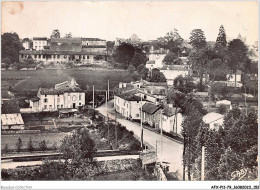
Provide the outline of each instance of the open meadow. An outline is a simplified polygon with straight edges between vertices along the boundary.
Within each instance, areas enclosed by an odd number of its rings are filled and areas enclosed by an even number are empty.
[[[1,71],[1,75],[2,81],[14,78],[28,77],[28,79],[18,83],[19,84],[13,85],[11,82],[10,85],[14,87],[14,91],[24,91],[22,92],[31,91],[37,91],[40,86],[45,87],[52,87],[56,84],[70,79],[70,77],[74,77],[75,79],[82,89],[87,90],[88,88],[92,90],[92,85],[94,84],[96,89],[102,90],[107,88],[107,80],[111,81],[110,82],[110,90],[117,86],[119,82],[130,82],[131,78],[127,70],[100,69],[85,69],[80,70],[76,69],[65,70],[57,69],[47,70],[41,69],[43,70],[23,70],[25,71],[17,70],[9,70]]]

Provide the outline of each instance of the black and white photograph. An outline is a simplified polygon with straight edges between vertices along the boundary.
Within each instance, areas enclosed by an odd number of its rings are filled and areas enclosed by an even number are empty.
[[[192,189],[259,189],[258,155],[258,71],[259,1],[188,1],[1,1],[1,189],[73,189],[103,188]],[[133,182],[138,180],[142,186]],[[108,182],[114,182],[108,187]]]

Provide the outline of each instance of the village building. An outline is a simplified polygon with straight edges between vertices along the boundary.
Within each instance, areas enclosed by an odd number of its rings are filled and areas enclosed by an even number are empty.
[[[47,37],[34,37],[33,40],[33,50],[35,50],[39,51],[44,49],[44,46],[47,46]],[[29,47],[28,49],[30,49]]]
[[[180,114],[180,109],[176,107],[168,106],[167,104],[164,109],[162,113],[162,122],[161,127],[162,125],[162,130],[166,132],[171,133],[181,134],[183,117],[181,113]]]
[[[136,120],[140,120],[140,107],[145,104],[146,101],[141,101],[141,99],[140,97],[135,95],[137,92],[138,91],[134,89],[127,92],[121,94],[115,95],[114,96],[114,107],[117,113],[121,114],[123,116],[128,119]]]
[[[165,76],[168,85],[173,85],[174,83],[174,79],[181,75],[184,77],[189,76],[191,74],[191,70],[189,65],[167,65],[163,66],[160,70],[160,72],[162,72]]]
[[[1,103],[1,128],[2,130],[15,129],[24,129],[24,122],[20,112],[19,105],[18,101],[14,100],[2,100]]]
[[[154,128],[158,129],[160,124],[160,117],[161,115],[162,107],[161,105],[157,105],[153,103],[147,102],[142,106],[142,122],[145,124],[147,124]]]
[[[21,62],[26,59],[32,59],[36,61],[41,61],[45,63],[52,62],[67,62],[72,61],[86,63],[92,63],[96,60],[106,60],[106,45],[104,45],[106,41],[95,38],[56,38],[51,38],[49,44],[47,42],[47,38],[43,40],[43,38],[34,38],[33,43],[33,50],[19,50],[19,61]]]
[[[64,108],[75,109],[85,105],[85,92],[81,89],[78,86],[78,85],[73,78],[71,81],[66,81],[62,83],[56,84],[54,88],[41,88],[38,90],[37,97],[30,99],[30,111],[33,112],[53,111],[57,111]]]
[[[208,127],[213,130],[218,130],[220,126],[222,126],[224,122],[224,118],[225,116],[221,114],[213,112],[206,114],[203,118],[203,120]]]

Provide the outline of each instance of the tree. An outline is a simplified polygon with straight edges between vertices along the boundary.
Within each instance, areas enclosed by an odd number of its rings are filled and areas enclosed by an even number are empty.
[[[192,78],[190,77],[184,77],[181,75],[180,75],[174,79],[174,86],[176,90],[177,88],[177,90],[186,94],[191,92],[196,87],[194,83],[192,82]]]
[[[166,35],[157,39],[159,47],[161,47],[165,49],[168,49],[179,57],[181,52],[181,50],[180,48],[183,43],[183,39],[178,32],[178,30],[174,28],[174,30],[166,33]]]
[[[17,149],[18,153],[21,151],[22,143],[22,141],[20,137],[19,137],[16,144]]]
[[[209,66],[208,64],[209,70],[210,78],[214,83],[215,79],[223,80],[226,80],[226,75],[227,75],[229,71],[228,69],[228,65],[224,62],[222,62],[222,60],[218,58],[216,58],[210,61],[209,62]]]
[[[224,180],[228,181],[231,180],[231,173],[235,171],[239,171],[242,167],[242,158],[229,147],[228,148],[223,155],[222,153],[219,163],[218,172],[218,176],[219,180]]]
[[[84,162],[92,163],[94,158],[94,153],[96,152],[95,145],[94,141],[91,139],[87,130],[83,128],[79,129],[80,130],[75,131],[70,135],[65,137],[62,141],[61,148],[60,146],[61,151],[63,154],[63,158],[65,159],[65,163],[69,163],[74,164],[76,165],[81,163]]]
[[[135,71],[135,67],[131,64],[130,64],[127,69],[130,73],[133,73]]]
[[[45,140],[44,140],[40,142],[39,145],[40,150],[43,151],[47,150],[47,146]]]
[[[244,43],[239,39],[235,39],[231,41],[230,41],[228,45],[228,51],[230,59],[228,63],[231,70],[233,70],[233,73],[235,73],[235,88],[236,86],[236,72],[238,69],[242,71],[246,70],[245,69],[245,64],[248,60],[248,49]]]
[[[136,67],[138,67],[138,66],[143,64],[145,65],[147,60],[146,55],[144,53],[140,52],[135,52],[133,57],[130,63],[131,64]]]
[[[70,31],[69,33],[65,35],[65,38],[72,38],[72,33]]]
[[[29,152],[32,152],[34,149],[33,144],[31,138],[30,138],[28,142],[27,148]]]
[[[173,61],[177,59],[177,55],[174,53],[170,51],[170,52],[167,53],[164,58],[163,61],[166,65],[172,65],[172,64],[175,62]]]
[[[220,104],[220,106],[218,108],[218,113],[222,114],[226,114],[227,113],[227,109],[226,105],[222,104]]]
[[[1,35],[1,56],[2,62],[3,62],[9,65],[15,62],[18,62],[19,60],[19,51],[24,49],[18,35],[15,33],[5,33]]]
[[[126,43],[123,43],[118,46],[114,55],[114,59],[118,62],[122,64],[124,69],[128,68],[129,65],[132,60],[132,59],[134,56],[135,52],[135,48],[130,44]]]
[[[148,76],[149,69],[147,68],[146,68],[145,64],[142,64],[138,66],[137,65],[136,70],[142,78],[142,79],[146,79]]]
[[[163,73],[159,71],[161,70],[158,69],[154,69],[151,71],[151,75],[149,79],[150,82],[166,82],[166,79]]]
[[[217,39],[216,38],[216,43],[217,43],[225,47],[227,45],[226,36],[225,30],[222,24],[219,29],[219,33]]]
[[[50,37],[51,38],[60,38],[60,33],[59,29],[54,29]]]
[[[184,119],[182,123],[182,132],[181,132],[184,139],[183,158],[183,162],[184,172],[186,167],[187,167],[188,176],[188,180],[191,180],[191,173],[192,165],[194,164],[196,156],[195,152],[196,150],[195,146],[196,148],[195,140],[199,130],[201,126],[202,123],[203,125],[202,116],[196,109],[193,105],[190,105],[188,108],[188,113]],[[184,174],[185,176],[185,171]]]
[[[4,153],[7,154],[8,152],[8,144],[6,144],[4,149]]]
[[[190,39],[190,44],[191,44],[193,48],[197,49],[201,49],[205,47],[206,45],[206,39],[204,33],[205,32],[200,29],[193,29],[191,33],[191,35],[189,39]]]

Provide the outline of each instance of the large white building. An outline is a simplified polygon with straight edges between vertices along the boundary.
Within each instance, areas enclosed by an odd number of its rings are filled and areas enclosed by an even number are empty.
[[[66,81],[62,83],[58,84],[56,84],[54,88],[41,88],[38,90],[37,97],[30,100],[30,104],[31,112],[53,111],[58,111],[59,109],[66,108],[77,109],[77,108],[85,105],[85,92],[81,89],[78,86],[78,85],[73,78],[71,81]]]
[[[139,120],[140,118],[140,110],[141,106],[145,104],[146,101],[142,101],[141,103],[141,98],[135,94],[139,93],[134,89],[127,92],[120,94],[114,96],[114,107],[116,111],[117,112],[126,118],[132,119],[135,120]]]
[[[44,49],[44,46],[47,46],[47,37],[34,37],[33,40],[33,49],[39,51]]]
[[[189,65],[167,65],[163,66],[160,70],[160,72],[162,72],[165,76],[168,85],[173,85],[174,81],[174,79],[181,75],[184,77],[185,77],[191,74],[191,70]]]

